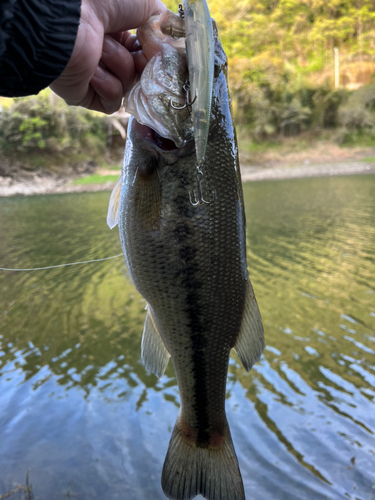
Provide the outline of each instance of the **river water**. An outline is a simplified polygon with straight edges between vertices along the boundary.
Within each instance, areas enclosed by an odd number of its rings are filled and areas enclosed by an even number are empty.
[[[271,500],[375,499],[375,175],[253,183],[244,185],[247,220],[248,265],[264,323],[266,342],[265,354],[248,375],[234,354],[230,360],[227,389],[227,413],[248,499]],[[0,496],[29,480],[35,500],[57,500],[69,498],[80,500],[149,500],[165,498],[160,487],[161,469],[179,407],[179,397],[172,365],[160,380],[145,371],[140,361],[140,346],[145,304],[130,282],[122,257],[108,261],[35,272],[0,272]],[[105,257],[121,253],[117,230],[110,231],[105,223],[109,192],[0,199],[0,267],[29,268]],[[10,497],[14,500],[25,498],[21,489]]]

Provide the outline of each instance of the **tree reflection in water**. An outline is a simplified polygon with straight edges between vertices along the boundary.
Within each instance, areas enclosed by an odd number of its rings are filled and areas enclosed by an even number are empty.
[[[375,447],[375,306],[374,293],[375,205],[375,177],[313,179],[245,184],[244,191],[246,204],[249,270],[264,321],[267,346],[262,359],[248,375],[233,354],[230,364],[227,389],[228,415],[248,497],[267,499],[373,498]],[[172,364],[161,381],[145,371],[139,359],[145,303],[126,276],[125,262],[121,259],[32,273],[0,273],[0,495],[12,489],[13,482],[22,482],[31,463],[31,484],[39,499],[66,498],[67,491],[76,493],[80,499],[102,498],[115,499],[164,498],[159,485],[162,463],[180,402]],[[108,231],[105,220],[108,193],[0,199],[0,261],[3,266],[25,268],[107,257],[121,252],[117,231]]]

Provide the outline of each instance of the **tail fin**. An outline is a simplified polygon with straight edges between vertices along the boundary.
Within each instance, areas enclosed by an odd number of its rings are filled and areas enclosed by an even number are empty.
[[[245,500],[244,489],[236,455],[230,433],[229,426],[226,428],[224,440],[220,447],[211,448],[207,447],[203,448],[188,442],[182,437],[178,419],[172,434],[163,468],[162,477],[162,487],[165,495],[171,500],[189,500],[200,494],[208,500]]]

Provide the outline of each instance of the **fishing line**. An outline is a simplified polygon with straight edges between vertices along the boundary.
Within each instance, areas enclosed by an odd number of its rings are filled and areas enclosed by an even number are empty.
[[[75,265],[91,263],[109,260],[123,256],[123,254],[122,253],[117,255],[109,257],[99,259],[76,262],[63,264],[44,267],[22,269],[0,268],[1,271],[34,271],[50,269],[63,267]]]

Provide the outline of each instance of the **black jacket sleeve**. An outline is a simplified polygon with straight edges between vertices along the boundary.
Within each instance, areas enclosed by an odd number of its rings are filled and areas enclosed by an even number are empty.
[[[81,0],[0,0],[0,95],[4,96],[13,97],[35,94],[53,82],[63,71],[69,60],[73,50],[78,28],[80,17]]]

